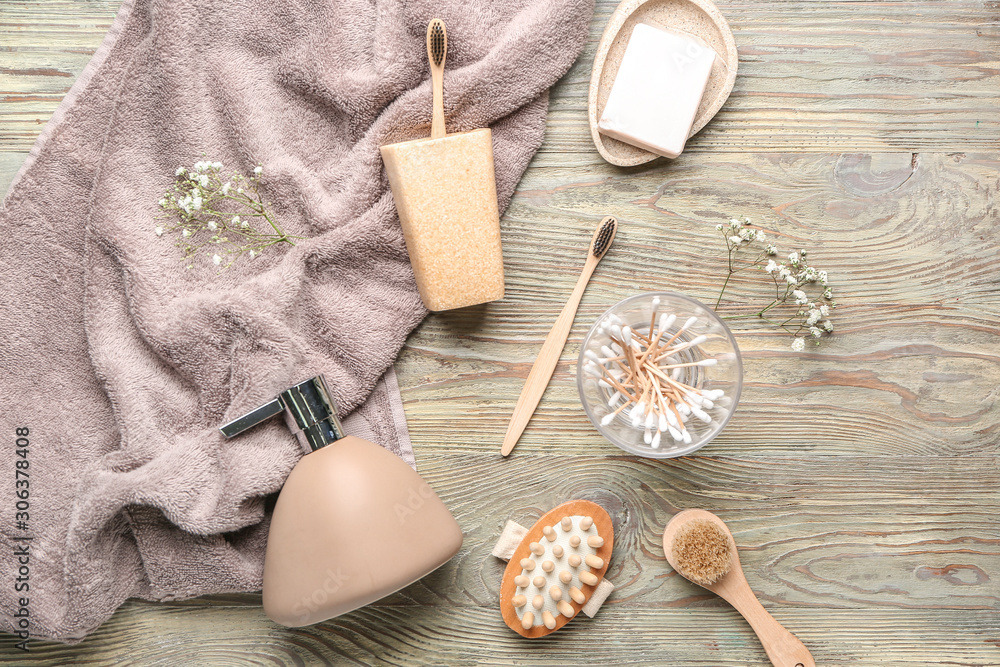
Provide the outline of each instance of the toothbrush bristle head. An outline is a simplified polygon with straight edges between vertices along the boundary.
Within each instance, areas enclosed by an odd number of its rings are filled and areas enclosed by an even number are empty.
[[[612,216],[608,216],[603,219],[599,228],[595,233],[592,243],[591,252],[595,258],[601,259],[610,247],[616,234],[617,226],[617,220]]]
[[[429,27],[428,44],[429,53],[432,61],[436,66],[442,65],[446,54],[447,45],[446,42],[446,35],[444,27],[444,22],[440,19],[433,19],[430,23]]]

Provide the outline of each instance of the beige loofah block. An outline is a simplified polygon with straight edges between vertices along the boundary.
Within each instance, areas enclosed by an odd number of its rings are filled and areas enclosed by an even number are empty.
[[[595,589],[590,599],[580,610],[589,617],[593,618],[606,600],[614,590],[614,585],[606,579],[602,579]]]
[[[491,132],[486,128],[433,139],[422,139],[382,146],[381,150],[418,288],[425,306],[432,311],[448,310],[500,299],[504,296],[504,275]]]
[[[509,561],[510,558],[527,533],[528,529],[513,521],[508,520],[506,523],[499,539],[492,551],[492,555],[505,561]]]

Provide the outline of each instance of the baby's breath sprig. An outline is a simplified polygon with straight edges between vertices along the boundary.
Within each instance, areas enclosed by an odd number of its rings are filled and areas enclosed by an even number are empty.
[[[752,314],[721,316],[725,319],[760,318],[788,332],[793,336],[791,349],[797,352],[804,351],[807,338],[818,345],[821,338],[833,332],[830,314],[836,307],[827,272],[815,268],[807,263],[807,251],[803,249],[788,254],[787,259],[774,260],[778,253],[777,245],[769,242],[763,229],[753,228],[749,216],[741,220],[733,218],[726,224],[721,223],[715,226],[725,240],[727,251],[728,272],[715,305],[717,310],[731,278],[737,271],[760,268],[768,275],[775,288],[774,299]]]
[[[193,258],[200,252],[210,253],[213,264],[224,270],[243,254],[255,259],[268,248],[280,243],[294,244],[292,239],[301,237],[288,235],[280,228],[269,211],[258,189],[263,168],[257,165],[249,177],[234,171],[225,177],[222,162],[198,161],[190,168],[182,166],[175,171],[176,182],[157,203],[172,222],[157,226],[155,232],[157,236],[178,233],[175,245],[181,249],[188,269],[193,268]],[[267,222],[266,231],[260,231],[255,225],[260,222]]]

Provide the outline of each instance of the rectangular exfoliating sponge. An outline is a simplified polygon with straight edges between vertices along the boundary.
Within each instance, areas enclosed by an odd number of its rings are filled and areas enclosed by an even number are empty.
[[[504,279],[491,131],[485,128],[434,139],[422,139],[383,146],[381,150],[421,298],[429,310],[438,311],[478,304],[502,298],[504,294]]]

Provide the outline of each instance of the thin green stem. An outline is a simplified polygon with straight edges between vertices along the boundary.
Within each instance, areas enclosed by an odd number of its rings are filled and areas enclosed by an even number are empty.
[[[719,294],[715,305],[713,309],[717,310],[721,302],[721,300],[733,272],[731,270],[726,278],[726,279]]]

